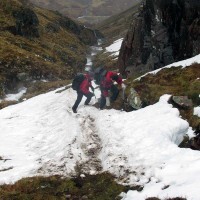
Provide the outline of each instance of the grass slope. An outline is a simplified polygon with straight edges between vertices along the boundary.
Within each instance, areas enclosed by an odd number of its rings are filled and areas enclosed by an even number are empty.
[[[12,34],[11,29],[16,26],[16,21],[12,14],[14,10],[16,10],[24,6],[23,2],[19,0],[1,0],[0,3],[0,97],[2,94],[2,84],[16,78],[17,74],[22,73],[27,73],[32,79],[43,76],[50,78],[54,78],[65,79],[70,77],[86,63],[86,45],[83,44],[79,38],[79,36],[74,34],[71,30],[66,27],[61,26],[59,22],[63,18],[59,13],[36,7],[31,8],[36,14],[39,20],[39,28],[38,26],[40,37],[38,38],[28,38]]]
[[[190,66],[186,67],[187,68],[177,67],[165,68],[161,70],[156,74],[149,74],[141,78],[140,80],[134,81],[130,78],[127,81],[128,88],[127,89],[127,96],[130,89],[132,87],[138,92],[144,105],[150,105],[156,103],[162,95],[166,94],[170,94],[176,96],[188,96],[193,102],[193,106],[195,107],[200,105],[200,100],[199,96],[200,92],[200,72],[199,67],[200,69],[200,64],[195,63]],[[179,108],[181,114],[190,124],[194,129],[199,129],[200,125],[200,118],[193,115],[193,108],[185,109]]]

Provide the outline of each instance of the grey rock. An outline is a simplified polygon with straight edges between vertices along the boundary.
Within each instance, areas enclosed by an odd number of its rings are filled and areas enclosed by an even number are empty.
[[[24,72],[20,73],[19,74],[18,72],[17,77],[20,81],[26,81],[28,78],[28,74]]]
[[[154,1],[154,3],[150,0],[145,0],[139,9],[138,14],[133,16],[132,22],[121,46],[118,62],[119,69],[121,74],[125,75],[127,67],[130,71],[134,71],[134,74],[141,75],[140,72],[153,69],[152,68],[156,69],[172,63],[176,61],[183,60],[196,55],[200,54],[200,7],[199,0],[187,0],[183,1],[177,0],[170,1],[162,0]],[[156,58],[153,63],[151,56]],[[135,69],[130,70],[130,66]],[[143,69],[139,69],[139,67],[143,67]]]
[[[193,107],[193,103],[191,99],[187,99],[189,98],[186,96],[172,96],[172,98],[171,98],[174,103],[182,108],[192,108]]]
[[[130,93],[127,100],[128,100],[129,105],[133,108],[137,110],[141,108],[142,106],[142,102],[139,96],[139,95],[134,88],[131,88],[130,91]]]
[[[85,200],[90,199],[85,195],[81,197],[81,200]]]

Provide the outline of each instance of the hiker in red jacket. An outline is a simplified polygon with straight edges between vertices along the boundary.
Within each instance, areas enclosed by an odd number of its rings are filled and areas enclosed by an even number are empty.
[[[100,86],[101,92],[100,109],[103,109],[105,105],[109,106],[110,105],[110,101],[113,102],[117,99],[119,92],[118,88],[114,84],[114,82],[118,82],[116,83],[121,86],[122,84],[122,77],[115,72],[109,71],[108,71],[105,76],[101,81]],[[112,95],[109,102],[109,91],[111,91]]]
[[[89,88],[91,88],[94,93],[94,86],[93,88],[91,81],[92,81],[92,76],[90,70],[86,68],[85,71],[87,72],[84,74],[85,78],[80,85],[79,89],[77,91],[77,98],[72,108],[73,112],[76,113],[77,113],[77,110],[78,106],[80,103],[83,97],[83,94],[87,98],[84,104],[84,105],[88,105],[91,100],[91,99],[94,95],[95,94],[91,92],[90,92]]]

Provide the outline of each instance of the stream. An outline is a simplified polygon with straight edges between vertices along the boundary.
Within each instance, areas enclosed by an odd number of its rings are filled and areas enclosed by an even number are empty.
[[[103,50],[101,46],[102,42],[102,39],[98,39],[97,41],[97,45],[95,46],[91,46],[90,49],[90,53],[86,56],[87,58],[87,62],[85,67],[91,67],[92,69],[94,68],[93,65],[93,60],[96,54],[101,51]]]

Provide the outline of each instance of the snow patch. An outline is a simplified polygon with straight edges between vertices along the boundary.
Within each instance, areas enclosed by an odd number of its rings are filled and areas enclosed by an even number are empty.
[[[119,51],[121,47],[122,41],[123,43],[123,38],[119,39],[113,42],[113,44],[109,45],[111,46],[106,47],[106,51],[109,52],[111,52],[113,56],[118,56],[119,55]]]
[[[22,87],[24,88],[19,89],[19,92],[15,94],[7,94],[5,98],[6,101],[17,101],[26,93],[27,89],[28,88]]]
[[[195,107],[194,110],[194,115],[198,115],[196,116],[200,117],[200,105],[199,107]]]

